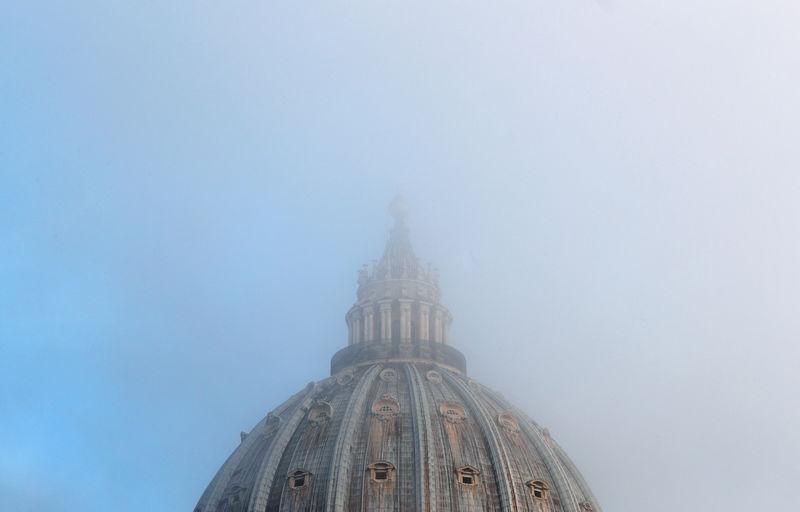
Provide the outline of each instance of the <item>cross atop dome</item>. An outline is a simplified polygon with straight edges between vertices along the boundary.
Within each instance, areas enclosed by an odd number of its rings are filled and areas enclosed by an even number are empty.
[[[417,279],[423,272],[421,266],[414,252],[408,234],[408,229],[405,224],[405,219],[408,213],[408,205],[399,194],[389,206],[389,212],[394,217],[395,223],[389,234],[383,255],[377,267],[378,274],[383,277]]]
[[[394,217],[396,225],[400,225],[404,224],[405,218],[407,217],[409,208],[408,209],[408,205],[402,196],[398,194],[392,202],[390,203],[389,208],[390,214]]]

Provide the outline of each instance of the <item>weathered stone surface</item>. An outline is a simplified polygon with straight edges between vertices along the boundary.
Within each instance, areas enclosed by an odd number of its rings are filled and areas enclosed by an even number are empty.
[[[589,502],[597,512],[601,509],[572,463],[544,430],[487,387],[475,392],[464,374],[423,361],[364,364],[353,371],[353,380],[330,378],[315,384],[274,411],[251,432],[224,465],[196,507],[198,511],[271,511],[498,510],[582,512],[580,503]],[[385,480],[374,480],[369,466],[379,462],[390,463],[393,469]],[[463,484],[457,478],[457,469],[469,466],[478,471],[473,484]],[[550,487],[543,500],[533,496],[528,481],[543,480]],[[291,488],[289,474],[300,469],[311,475],[301,487]],[[440,384],[422,377],[432,371],[443,377]],[[396,377],[388,380],[381,377],[381,373],[390,368]],[[258,489],[269,489],[262,499],[253,499]],[[457,407],[455,418],[448,417],[449,406]],[[331,416],[320,422],[320,413]]]

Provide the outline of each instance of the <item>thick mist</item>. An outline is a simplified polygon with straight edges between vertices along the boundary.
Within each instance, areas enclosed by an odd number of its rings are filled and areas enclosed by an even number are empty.
[[[452,344],[466,354],[469,375],[501,393],[546,427],[573,459],[607,512],[694,510],[792,510],[800,467],[798,349],[800,293],[800,132],[800,9],[793,2],[576,0],[535,2],[379,2],[276,4],[260,2],[8,2],[0,7],[0,402],[0,496],[10,511],[190,510],[223,461],[255,423],[306,383],[328,376],[330,355],[347,344],[344,314],[355,299],[356,269],[381,255],[390,221],[386,207],[398,192],[411,205],[408,221],[416,253],[440,269],[444,303],[454,315]]]

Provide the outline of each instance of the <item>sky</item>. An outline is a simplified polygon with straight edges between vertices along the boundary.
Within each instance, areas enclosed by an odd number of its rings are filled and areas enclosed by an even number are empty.
[[[188,2],[3,2],[0,13],[0,499],[10,511],[191,510],[225,458],[262,417],[308,383],[328,377],[330,356],[346,344],[345,313],[354,301],[358,267],[380,256],[391,221],[386,207],[399,192],[411,206],[408,221],[416,254],[440,268],[444,303],[454,315],[452,343],[466,355],[470,376],[502,393],[550,431],[575,461],[606,511],[793,510],[800,467],[800,269],[800,6],[792,1],[585,0],[505,2],[268,2]]]

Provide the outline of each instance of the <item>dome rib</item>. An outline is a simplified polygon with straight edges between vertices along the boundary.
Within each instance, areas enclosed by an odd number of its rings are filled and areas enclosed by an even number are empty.
[[[453,376],[445,371],[445,380],[456,388],[463,401],[476,419],[481,432],[486,441],[489,448],[495,477],[499,485],[501,504],[504,510],[517,510],[517,501],[509,475],[503,468],[510,469],[509,458],[504,449],[503,444],[498,437],[499,433],[496,429],[493,421],[482,406],[479,399],[462,379]]]
[[[314,401],[318,385],[307,385],[307,393],[298,407],[294,409],[289,420],[285,422],[276,434],[275,438],[271,445],[268,453],[264,458],[255,478],[257,489],[253,489],[247,510],[264,510],[268,503],[271,486],[280,461],[291,438],[308,409]]]
[[[548,472],[553,480],[552,483],[562,503],[562,507],[565,512],[580,512],[579,505],[579,501],[575,495],[574,490],[569,483],[569,479],[565,473],[563,467],[541,431],[536,424],[521,411],[515,407],[514,413],[525,419],[521,422],[521,428],[533,443],[536,450],[542,458]]]
[[[410,394],[412,398],[413,413],[415,430],[415,444],[417,468],[417,504],[418,510],[430,510],[430,504],[435,498],[430,495],[435,492],[432,486],[426,485],[434,471],[432,465],[427,440],[432,439],[432,429],[429,412],[429,407],[421,375],[415,366],[411,364],[405,364],[405,368]]]
[[[286,410],[297,406],[312,390],[312,385],[307,387],[295,394],[262,419],[242,441],[225,462],[199,501],[196,510],[205,510],[211,506],[212,511],[225,494],[226,489],[230,486],[233,475],[248,454],[259,449],[259,444],[263,444],[262,449],[269,449],[275,436],[265,437],[268,433],[268,423],[274,420],[280,422],[280,417]]]
[[[590,488],[575,464],[558,443],[554,440],[552,440],[555,451],[562,465],[565,465],[569,471],[572,477],[578,485],[585,499],[590,501],[595,512],[602,512],[602,509]]]
[[[372,365],[359,380],[356,388],[351,395],[347,405],[344,418],[337,434],[337,438],[332,458],[331,470],[329,474],[326,512],[344,512],[344,508],[349,484],[349,473],[346,469],[350,467],[351,454],[350,449],[344,449],[352,444],[352,438],[357,430],[358,422],[363,418],[356,412],[363,409],[368,395],[367,390],[375,379],[381,369],[380,365]]]

